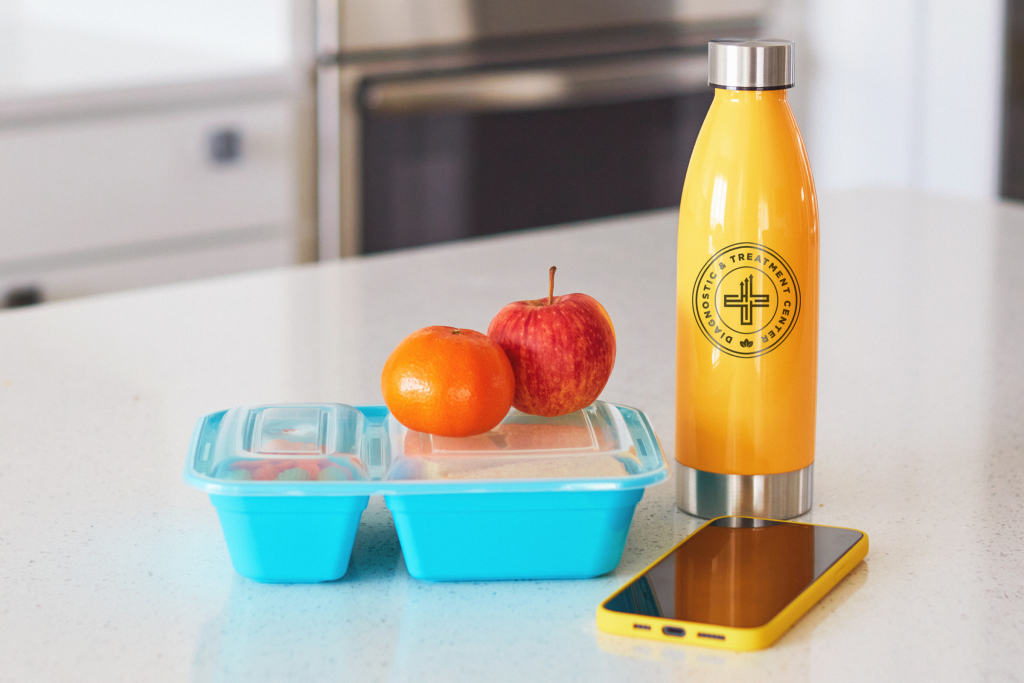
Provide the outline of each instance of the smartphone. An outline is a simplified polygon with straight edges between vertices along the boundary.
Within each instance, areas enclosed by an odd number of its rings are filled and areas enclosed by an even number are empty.
[[[597,614],[598,628],[610,633],[734,650],[756,650],[770,646],[865,557],[868,551],[868,537],[864,532],[847,528],[734,516],[714,518],[662,556],[600,605]]]

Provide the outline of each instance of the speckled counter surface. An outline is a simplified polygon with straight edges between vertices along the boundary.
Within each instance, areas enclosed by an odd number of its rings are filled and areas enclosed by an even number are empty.
[[[671,211],[308,267],[285,269],[0,313],[0,681],[708,681],[994,681],[1024,677],[1024,208],[877,189],[823,197],[820,384],[814,522],[862,528],[872,537],[867,559],[769,651],[737,654],[609,636],[596,631],[594,609],[613,589],[701,523],[675,510],[673,480],[648,490],[636,513],[623,561],[611,575],[588,581],[429,584],[408,577],[387,509],[375,498],[362,519],[348,575],[336,583],[303,586],[259,585],[233,573],[213,506],[181,482],[181,470],[193,421],[205,412],[245,403],[300,401],[379,403],[379,369],[402,336],[425,325],[446,324],[483,330],[504,303],[545,294],[547,266],[558,265],[558,292],[583,291],[604,302],[618,329],[618,361],[603,398],[645,409],[670,453],[673,441],[675,217]]]

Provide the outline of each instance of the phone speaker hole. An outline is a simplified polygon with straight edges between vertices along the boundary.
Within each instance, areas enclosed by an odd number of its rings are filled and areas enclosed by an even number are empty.
[[[662,631],[665,635],[677,637],[681,637],[685,636],[685,630],[682,628],[670,626],[664,626]]]
[[[634,629],[649,630],[651,630],[651,626],[643,624],[635,623],[633,626]]]
[[[725,640],[725,636],[723,635],[707,633],[700,633],[700,632],[696,635],[701,638],[707,638],[719,640]]]

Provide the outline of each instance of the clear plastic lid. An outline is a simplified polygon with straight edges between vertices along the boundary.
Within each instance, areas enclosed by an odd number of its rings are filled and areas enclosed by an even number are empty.
[[[667,466],[658,440],[642,412],[598,401],[581,411],[555,418],[543,418],[512,411],[492,432],[458,439],[411,431],[392,418],[384,407],[355,408],[338,404],[312,404],[242,407],[209,415],[198,421],[185,470],[186,482],[211,493],[227,495],[360,495],[472,491],[476,492],[627,489],[651,485],[667,477]]]
[[[366,481],[371,477],[360,456],[366,420],[361,412],[352,407],[335,404],[305,404],[274,406],[242,407],[207,416],[200,421],[190,459],[192,473],[211,479],[236,482],[251,481],[323,482],[328,481]]]

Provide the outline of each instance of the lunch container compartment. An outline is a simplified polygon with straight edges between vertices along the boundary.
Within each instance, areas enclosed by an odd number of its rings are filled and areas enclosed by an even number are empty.
[[[345,574],[361,515],[369,500],[369,494],[353,495],[317,484],[369,481],[369,472],[361,457],[366,420],[361,412],[346,405],[306,405],[243,407],[202,417],[194,432],[185,474],[187,482],[208,492],[218,514],[233,565],[240,574],[261,582],[317,582],[338,579]]]
[[[643,488],[620,491],[601,491],[469,494],[440,494],[433,496],[386,496],[386,504],[392,513],[409,573],[416,578],[438,581],[469,580],[589,578],[609,572],[617,566],[622,554],[635,508],[643,493]]]
[[[645,416],[640,411],[599,401],[578,412],[555,418],[534,417],[512,410],[502,423],[486,434],[461,439],[412,432],[392,418],[384,406],[352,407],[334,403],[243,407],[204,416],[195,429],[185,470],[185,482],[208,493],[219,515],[233,565],[240,574],[261,582],[317,582],[338,579],[345,574],[359,521],[371,495],[383,495],[394,520],[408,571],[415,578],[438,581],[462,580],[587,578],[610,572],[620,561],[633,514],[645,488],[668,478],[664,453]]]

